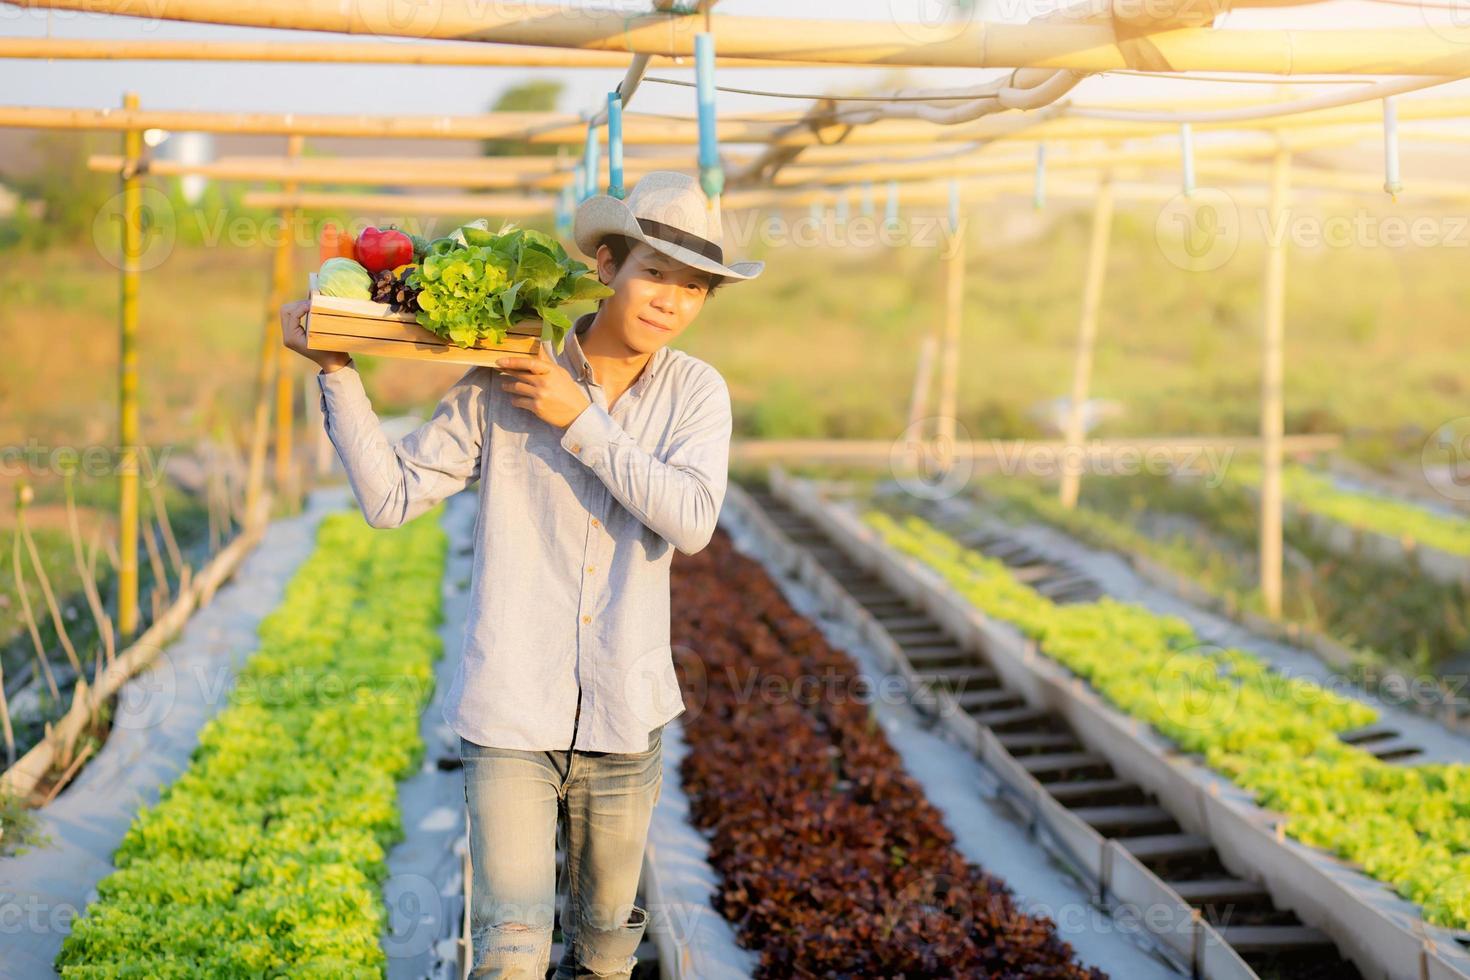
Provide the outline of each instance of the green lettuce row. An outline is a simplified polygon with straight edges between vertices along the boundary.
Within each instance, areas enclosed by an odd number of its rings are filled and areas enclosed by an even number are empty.
[[[114,856],[116,869],[99,883],[98,894],[64,942],[56,964],[62,977],[381,977],[387,970],[381,940],[387,922],[380,888],[387,875],[386,852],[402,835],[395,783],[418,767],[424,753],[417,722],[431,691],[434,661],[440,656],[441,585],[447,542],[435,509],[395,531],[372,530],[355,511],[328,515],[320,524],[315,551],[290,580],[282,603],[260,623],[259,648],[238,676],[227,705],[204,727],[190,764],[155,805],[139,812]]]
[[[1371,531],[1433,547],[1449,553],[1470,557],[1470,520],[1436,513],[1413,504],[1367,493],[1359,493],[1339,488],[1326,476],[1299,465],[1283,466],[1283,498],[1302,509],[1323,515],[1355,529]],[[1261,481],[1261,467],[1256,463],[1240,462],[1231,465],[1228,478],[1235,482],[1258,488]]]
[[[1045,653],[1085,679],[1122,711],[1143,721],[1254,795],[1259,805],[1286,814],[1285,831],[1305,843],[1339,854],[1423,907],[1427,921],[1452,928],[1470,928],[1470,767],[1459,765],[1394,766],[1338,739],[1337,733],[1372,723],[1379,716],[1373,708],[1302,679],[1286,678],[1246,650],[1217,648],[1200,641],[1186,621],[1105,597],[1094,603],[1057,604],[1015,579],[1003,563],[966,547],[912,513],[898,519],[880,510],[868,510],[863,518],[890,546],[927,564],[961,595],[992,618],[1013,623]]]

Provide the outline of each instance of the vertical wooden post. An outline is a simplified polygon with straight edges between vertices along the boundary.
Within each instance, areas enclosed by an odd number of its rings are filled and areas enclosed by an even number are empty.
[[[123,640],[133,637],[138,629],[139,459],[138,355],[137,344],[139,269],[142,252],[142,185],[138,173],[143,151],[142,130],[128,128],[123,135],[124,168],[122,173],[123,195],[119,355],[119,518],[117,595],[118,629]],[[131,110],[139,109],[139,96],[133,92],[124,93],[123,108]]]
[[[958,369],[959,362],[958,347],[963,315],[964,289],[964,275],[966,256],[964,228],[962,223],[957,225],[951,249],[945,258],[946,300],[946,319],[940,361],[939,411],[936,421],[936,456],[941,472],[948,472],[953,462],[957,408]]]
[[[917,366],[909,404],[906,430],[908,441],[906,457],[909,466],[917,466],[925,437],[923,422],[928,410],[928,399],[932,381],[937,343],[936,335],[932,332],[921,338]]]
[[[293,440],[293,387],[299,357],[279,342],[276,347],[279,364],[276,376],[276,438],[275,479],[276,491],[289,512],[295,512],[298,503],[296,491]],[[295,212],[294,208],[282,207],[279,212],[285,231],[274,252],[271,295],[273,309],[278,310],[291,294],[292,266],[294,242],[290,230],[294,224]],[[287,157],[291,162],[300,158],[303,136],[293,134],[288,137]],[[296,191],[299,185],[293,180],[284,182],[283,189],[287,194]]]
[[[1109,251],[1110,231],[1114,205],[1114,190],[1112,173],[1105,173],[1099,185],[1094,211],[1070,400],[1064,430],[1065,453],[1060,483],[1059,500],[1064,509],[1074,509],[1080,494],[1081,468],[1074,470],[1067,464],[1083,450],[1085,404],[1088,398],[1100,309]]]
[[[1268,251],[1264,290],[1264,323],[1261,402],[1262,482],[1260,495],[1259,542],[1260,586],[1266,612],[1270,617],[1279,617],[1282,609],[1283,516],[1282,511],[1282,447],[1284,428],[1283,382],[1284,366],[1283,351],[1287,237],[1284,221],[1290,187],[1291,151],[1279,145],[1273,160],[1269,202]]]

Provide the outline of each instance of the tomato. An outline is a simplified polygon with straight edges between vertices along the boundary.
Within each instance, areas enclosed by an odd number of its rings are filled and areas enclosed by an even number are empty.
[[[383,230],[368,225],[359,235],[356,242],[356,259],[372,274],[413,262],[413,242],[407,234],[393,229]]]

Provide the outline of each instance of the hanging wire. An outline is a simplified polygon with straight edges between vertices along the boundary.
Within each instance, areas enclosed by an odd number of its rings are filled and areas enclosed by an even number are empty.
[[[594,122],[589,122],[586,135],[583,163],[585,174],[583,185],[584,198],[589,197],[597,193],[599,172],[599,148],[597,136],[597,127]]]
[[[835,220],[839,226],[846,226],[850,219],[850,204],[849,199],[850,187],[838,188],[835,207]]]
[[[718,156],[717,127],[714,75],[715,60],[714,35],[707,30],[696,34],[695,41],[698,115],[700,184],[711,206],[723,191],[724,175]]]
[[[949,182],[948,213],[948,224],[951,234],[958,229],[960,205],[960,191],[958,179],[952,177]]]
[[[1320,93],[1290,102],[1268,103],[1263,105],[1188,112],[1173,112],[1093,106],[1069,106],[1065,114],[1071,117],[1147,123],[1173,124],[1183,122],[1236,122],[1277,118],[1289,115],[1366,102],[1408,92],[1426,89],[1457,80],[1454,76],[1420,76],[1363,84],[1355,91],[1333,94]]]
[[[898,224],[899,217],[898,204],[899,187],[897,180],[889,180],[887,184],[887,194],[884,224],[892,228]]]
[[[1224,75],[1202,75],[1190,73],[1167,73],[1167,77],[1172,80],[1231,83],[1274,86],[1280,84],[1312,85],[1337,84],[1363,85],[1370,83],[1362,79],[1350,78],[1310,78],[1297,76],[1289,77],[1260,77]],[[1126,75],[1149,78],[1158,81],[1162,73],[1128,69],[1108,69],[1097,73],[1097,76]]]
[[[1384,189],[1396,204],[1397,195],[1403,191],[1403,185],[1400,179],[1400,168],[1398,130],[1397,99],[1390,97],[1383,100],[1384,123],[1385,177]]]
[[[619,90],[612,90],[607,97],[607,107],[609,154],[609,181],[608,192],[610,196],[620,199],[625,198],[622,117],[622,98]]]
[[[875,213],[875,208],[873,192],[873,184],[871,180],[865,180],[862,184],[860,202],[860,212],[863,217],[872,217]]]
[[[572,198],[573,188],[569,185],[564,185],[556,199],[555,223],[558,237],[566,237],[572,232],[573,220]]]
[[[962,102],[974,101],[976,97],[973,93],[948,95],[900,96],[879,96],[835,95],[828,93],[808,93],[750,89],[721,85],[714,88],[718,92],[775,98],[821,101],[890,103],[939,102],[951,101]],[[686,87],[696,87],[698,83],[680,79],[649,77],[644,81]]]
[[[1034,209],[1041,210],[1045,206],[1046,187],[1045,183],[1046,173],[1045,165],[1046,161],[1046,146],[1044,142],[1038,142],[1036,150],[1036,158],[1034,175],[1033,204]]]
[[[1186,122],[1180,125],[1181,148],[1183,181],[1183,193],[1188,196],[1193,194],[1196,184],[1194,149],[1191,124]]]

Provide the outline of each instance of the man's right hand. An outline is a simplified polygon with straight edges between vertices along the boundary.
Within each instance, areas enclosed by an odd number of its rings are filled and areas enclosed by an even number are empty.
[[[287,348],[300,354],[317,364],[324,373],[330,373],[348,365],[350,361],[350,354],[343,352],[308,349],[307,344],[307,335],[303,320],[310,304],[309,298],[284,304],[280,309],[283,343]]]

